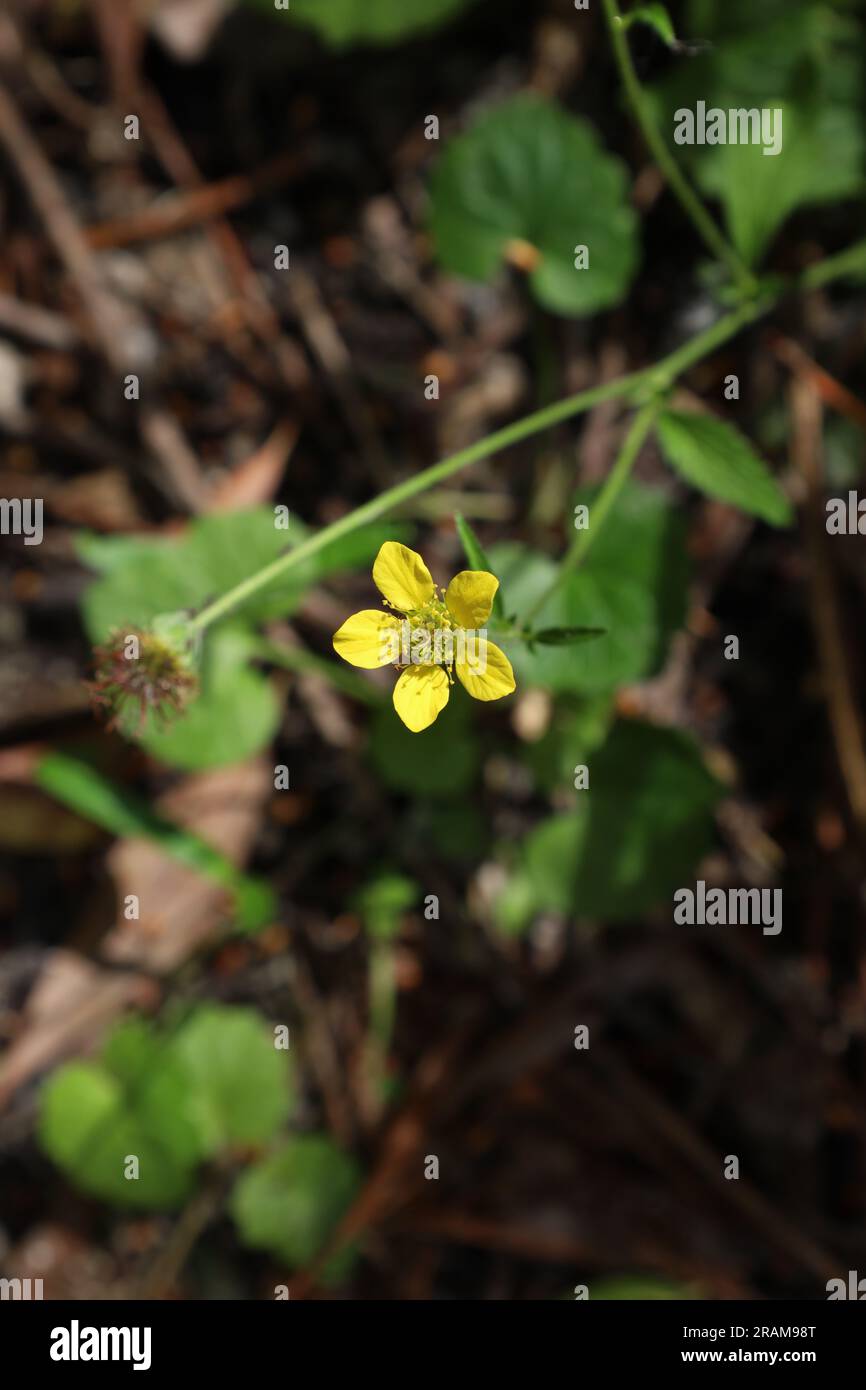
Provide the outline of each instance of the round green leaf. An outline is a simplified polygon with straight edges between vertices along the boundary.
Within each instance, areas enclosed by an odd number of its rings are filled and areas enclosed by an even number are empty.
[[[589,314],[620,301],[627,292],[638,258],[636,218],[628,200],[628,178],[623,164],[603,150],[592,128],[543,98],[532,94],[519,96],[489,113],[467,132],[450,141],[433,175],[431,227],[438,257],[446,269],[474,280],[489,281],[495,276],[517,241],[529,247],[529,281],[533,294],[543,306],[559,314]],[[588,268],[575,268],[576,247],[588,247]]]
[[[272,1252],[293,1268],[307,1264],[314,1259],[351,1203],[360,1185],[361,1173],[357,1163],[326,1135],[312,1134],[293,1138],[277,1151],[250,1167],[237,1181],[230,1200],[231,1213],[245,1244]]]
[[[271,1138],[285,1119],[290,1105],[289,1059],[285,1050],[277,1049],[262,1017],[255,1010],[204,1004],[180,1029],[171,1048],[191,1079],[191,1103],[208,1152],[216,1152],[232,1144],[262,1144]]]
[[[195,1168],[201,1153],[200,1139],[188,1107],[188,1083],[184,1071],[169,1054],[156,1052],[153,1040],[145,1030],[125,1036],[120,1045],[123,1055],[116,1072],[104,1064],[75,1062],[61,1068],[47,1081],[41,1093],[38,1133],[42,1148],[80,1189],[120,1207],[171,1208],[183,1202],[191,1189]],[[138,1158],[139,1175],[136,1179],[123,1176],[129,1156]]]

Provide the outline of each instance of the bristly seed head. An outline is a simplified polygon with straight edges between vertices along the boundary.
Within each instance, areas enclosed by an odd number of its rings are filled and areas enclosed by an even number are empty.
[[[169,615],[168,619],[157,620],[151,630],[134,629],[116,630],[94,652],[95,675],[88,685],[94,705],[110,712],[109,728],[123,726],[123,716],[130,705],[137,704],[139,717],[137,731],[141,731],[148,712],[152,712],[157,723],[162,726],[181,713],[198,690],[193,647],[186,638],[186,623],[176,615]]]

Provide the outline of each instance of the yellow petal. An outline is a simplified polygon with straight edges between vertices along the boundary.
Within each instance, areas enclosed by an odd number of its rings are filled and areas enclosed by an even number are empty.
[[[471,696],[476,699],[486,701],[500,698],[512,692],[515,688],[515,681],[511,665],[504,653],[493,643],[486,640],[478,643],[477,660],[471,665],[465,662],[455,662],[455,669],[458,677]],[[483,673],[477,669],[480,664],[484,664]]]
[[[381,547],[373,566],[373,580],[383,596],[397,609],[404,613],[422,607],[434,596],[435,590],[432,578],[421,556],[401,543],[387,541]]]
[[[485,571],[463,571],[456,575],[449,584],[445,596],[445,602],[451,614],[461,627],[470,629],[483,627],[490,615],[495,594],[499,586],[498,578]]]
[[[364,610],[351,616],[332,637],[334,649],[341,657],[354,666],[371,669],[390,664],[398,659],[400,635],[400,620],[391,614],[380,610]]]
[[[394,706],[403,723],[413,732],[419,732],[431,725],[448,701],[450,691],[447,675],[442,667],[414,665],[407,668],[401,675],[394,688],[393,697]]]

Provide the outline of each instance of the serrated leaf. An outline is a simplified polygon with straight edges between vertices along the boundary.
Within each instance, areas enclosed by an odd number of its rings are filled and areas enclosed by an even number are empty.
[[[290,1082],[287,1051],[277,1049],[262,1017],[253,1009],[203,1004],[178,1031],[171,1048],[191,1079],[191,1105],[209,1153],[215,1153],[231,1145],[261,1144],[271,1139],[286,1117],[290,1104]]]
[[[471,526],[459,512],[455,517],[455,524],[470,568],[477,571],[493,572],[486,555]],[[494,597],[492,608],[492,615],[501,621],[504,617],[504,608],[501,583]]]
[[[659,416],[657,424],[659,443],[666,459],[676,471],[692,485],[708,495],[735,506],[776,526],[789,526],[794,516],[791,504],[765,465],[755,454],[746,438],[730,425],[713,417],[703,414],[666,411]]]
[[[646,912],[687,881],[700,857],[711,847],[713,835],[713,810],[722,790],[706,769],[694,742],[680,732],[624,721],[617,724],[606,742],[586,760],[589,771],[589,788],[578,793],[577,810],[550,818],[535,829],[526,841],[522,867],[532,887],[536,911],[547,910],[605,921],[622,920]]]
[[[627,292],[638,258],[636,217],[628,201],[628,180],[623,164],[603,149],[591,127],[540,96],[529,94],[519,96],[483,116],[468,132],[451,140],[433,174],[431,226],[438,259],[448,270],[473,280],[490,281],[508,259],[519,259],[527,269],[529,285],[538,303],[559,314],[589,314],[620,301]],[[589,268],[575,269],[575,247],[588,246]]]
[[[541,627],[602,627],[606,634],[596,640],[570,647],[538,646],[532,654],[519,642],[508,647],[518,682],[547,686],[551,691],[595,695],[652,674],[662,663],[670,635],[685,619],[688,574],[684,521],[659,492],[634,483],[626,486],[581,567],[564,581],[534,618]],[[492,560],[520,616],[528,612],[557,574],[557,565],[551,559],[520,545],[508,543],[493,548]],[[589,519],[592,526],[592,504],[598,488],[578,492],[578,501],[589,506]]]
[[[275,10],[274,0],[247,0],[259,9],[264,9],[277,16],[313,27],[330,45],[341,47],[356,43],[393,43],[416,32],[432,28],[449,20],[473,0],[386,0],[291,0],[287,7]]]
[[[270,1251],[293,1268],[305,1266],[317,1257],[360,1187],[361,1171],[355,1160],[323,1133],[293,1137],[282,1148],[251,1166],[239,1179],[230,1197],[230,1210],[244,1244]],[[350,1254],[331,1264],[330,1273],[335,1280],[344,1273]]]
[[[112,834],[126,838],[141,836],[153,841],[175,859],[225,887],[232,894],[239,927],[253,932],[274,920],[277,903],[268,884],[244,874],[214,848],[190,832],[165,820],[134,794],[112,782],[91,765],[78,758],[59,752],[48,752],[39,761],[33,774],[36,784],[65,805]]]
[[[627,29],[635,24],[641,24],[652,28],[665,44],[669,47],[676,47],[676,36],[672,20],[665,6],[660,3],[651,3],[638,6],[624,17],[624,24]]]
[[[752,266],[761,259],[781,224],[799,207],[836,201],[862,192],[866,186],[865,144],[860,114],[847,107],[812,104],[797,106],[791,103],[765,109],[781,112],[782,147],[776,155],[765,154],[762,144],[725,144],[708,150],[698,165],[698,179],[704,189],[721,200],[732,241],[746,262]]]

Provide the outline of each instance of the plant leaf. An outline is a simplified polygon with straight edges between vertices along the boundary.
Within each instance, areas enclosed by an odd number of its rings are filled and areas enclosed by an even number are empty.
[[[604,627],[604,637],[571,647],[539,646],[531,654],[522,643],[515,643],[510,653],[518,682],[545,686],[555,693],[600,694],[653,673],[662,664],[670,635],[685,621],[688,567],[685,549],[683,520],[659,492],[632,482],[623,489],[607,522],[579,570],[568,576],[535,616],[540,628]],[[519,544],[507,543],[493,548],[492,560],[518,613],[526,613],[558,573],[554,561]],[[577,499],[588,506],[592,526],[592,504],[598,488],[578,492]]]
[[[271,1139],[286,1117],[290,1103],[288,1053],[275,1047],[262,1017],[253,1009],[204,1004],[196,1009],[190,1019],[180,1027],[171,1048],[191,1079],[191,1103],[208,1152],[213,1154],[231,1145],[261,1144]]]
[[[592,128],[542,97],[524,94],[494,109],[447,146],[433,174],[431,227],[438,257],[446,269],[473,280],[490,281],[519,248],[533,295],[545,307],[559,314],[589,314],[623,299],[636,267],[638,252],[635,214],[628,201],[628,181],[624,165],[601,147]],[[575,269],[575,247],[586,245],[589,253],[589,268]]]
[[[621,720],[602,747],[587,758],[590,788],[577,794],[577,810],[542,821],[525,842],[523,868],[531,886],[536,911],[548,910],[606,921],[622,920],[648,911],[685,882],[713,841],[713,811],[722,789],[706,769],[694,741],[679,732]]]
[[[325,41],[335,47],[347,46],[354,43],[393,43],[415,32],[436,26],[451,18],[471,0],[389,0],[291,0],[287,8],[275,9],[274,0],[247,0],[257,8],[267,10],[273,15],[313,27]]]
[[[839,105],[789,103],[768,109],[781,111],[782,147],[776,155],[765,155],[761,144],[725,144],[708,150],[698,165],[698,180],[707,192],[719,197],[724,207],[727,225],[735,247],[750,266],[762,259],[780,225],[799,207],[837,201],[864,191],[866,145],[860,116],[855,110]]]
[[[637,7],[624,16],[624,27],[628,28],[635,24],[642,24],[653,29],[656,33],[667,46],[672,48],[676,47],[677,40],[672,20],[665,6],[660,3],[648,3]]]
[[[175,1207],[188,1196],[203,1148],[189,1106],[190,1083],[181,1065],[159,1041],[151,1028],[140,1019],[121,1025],[107,1045],[101,1062],[74,1062],[58,1069],[41,1090],[38,1135],[42,1148],[80,1189],[122,1207]],[[139,1177],[126,1178],[124,1171],[129,1155],[138,1159]]]
[[[603,628],[576,627],[566,628],[549,628],[532,632],[529,640],[542,645],[557,646],[566,646],[571,645],[605,635],[607,630]]]
[[[708,495],[733,505],[776,526],[789,526],[794,516],[791,504],[765,465],[757,456],[744,436],[727,423],[704,414],[665,411],[659,417],[657,424],[659,442],[664,456],[674,469],[692,485]]]
[[[228,1205],[244,1244],[270,1251],[293,1268],[305,1266],[315,1258],[352,1201],[360,1185],[361,1173],[356,1161],[324,1134],[310,1134],[292,1138],[282,1148],[251,1166],[236,1183]],[[344,1274],[353,1252],[347,1250],[330,1263],[327,1273],[335,1280]]]
[[[423,798],[453,798],[467,792],[476,777],[480,762],[480,751],[470,723],[469,700],[456,688],[445,707],[433,725],[419,733],[412,733],[396,718],[391,708],[386,708],[374,715],[368,751],[373,766],[385,785],[392,790]]]

